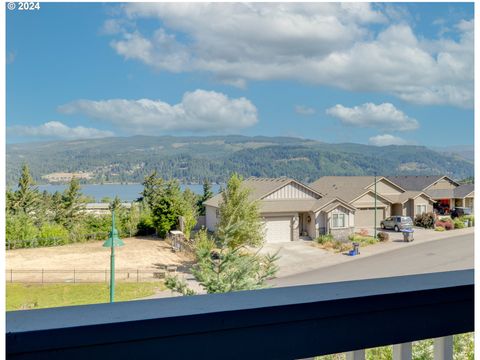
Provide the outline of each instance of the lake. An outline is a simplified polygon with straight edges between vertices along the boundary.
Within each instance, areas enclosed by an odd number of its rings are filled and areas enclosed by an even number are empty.
[[[98,202],[105,197],[113,198],[117,195],[123,202],[130,202],[136,200],[140,195],[143,190],[143,185],[139,184],[83,184],[81,187],[81,192],[86,196],[93,197]],[[45,189],[48,192],[53,193],[57,191],[62,192],[67,188],[67,185],[39,185],[38,188],[42,193]],[[197,194],[203,194],[203,184],[181,184],[182,191],[183,189],[188,188]],[[212,192],[215,194],[219,192],[220,186],[219,184],[212,184]]]

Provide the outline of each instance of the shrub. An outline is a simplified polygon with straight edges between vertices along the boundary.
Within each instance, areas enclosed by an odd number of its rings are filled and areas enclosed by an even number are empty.
[[[460,218],[464,220],[469,220],[471,224],[470,225],[470,226],[474,226],[474,215],[465,215]]]
[[[435,224],[436,227],[440,226],[441,227],[442,227],[446,230],[451,230],[454,228],[454,224],[453,224],[452,220],[448,219],[444,219],[437,221]]]
[[[453,222],[455,230],[456,229],[463,229],[465,227],[464,220],[463,220],[460,218],[455,218]]]
[[[358,233],[359,235],[364,236],[368,236],[368,230],[366,229],[360,229]]]
[[[155,234],[156,231],[154,226],[152,217],[150,213],[148,212],[144,212],[141,216],[139,222],[137,226],[138,231],[138,235],[150,235]]]
[[[427,213],[419,214],[415,217],[414,221],[414,225],[417,226],[429,229],[429,228],[433,228],[435,223],[435,214],[431,212]]]
[[[38,237],[39,245],[49,246],[50,245],[60,245],[68,243],[69,236],[69,232],[66,228],[59,224],[53,223],[46,223],[41,226]]]
[[[388,233],[384,232],[379,232],[377,235],[377,237],[380,241],[385,242],[383,241],[387,241],[389,240],[389,236]]]
[[[324,243],[332,241],[334,240],[333,235],[329,234],[324,234],[326,235],[320,235],[320,236],[316,238],[317,243],[322,244],[326,244]]]
[[[436,226],[435,229],[435,231],[441,231],[439,232],[445,231],[445,228],[441,226]]]

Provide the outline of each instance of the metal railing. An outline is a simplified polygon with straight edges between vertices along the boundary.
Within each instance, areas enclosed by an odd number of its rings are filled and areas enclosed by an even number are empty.
[[[12,283],[95,283],[108,283],[110,277],[110,269],[101,270],[83,269],[6,269],[5,276],[7,282]],[[178,266],[170,265],[158,265],[156,269],[115,269],[115,276],[117,281],[128,282],[137,282],[153,281],[166,278],[167,273],[175,273]]]
[[[348,352],[347,359],[363,359],[364,349],[395,344],[395,359],[409,360],[409,342],[436,337],[435,359],[451,359],[451,335],[474,331],[474,281],[473,270],[448,272],[259,290],[207,295],[23,311],[6,312],[6,353],[8,359],[139,359],[161,358],[166,359],[299,359],[322,355]]]

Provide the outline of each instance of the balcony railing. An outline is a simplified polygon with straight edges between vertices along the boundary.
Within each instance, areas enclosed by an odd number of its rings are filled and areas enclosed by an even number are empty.
[[[439,359],[451,358],[453,334],[474,331],[474,281],[473,270],[429,274],[238,292],[233,293],[57,308],[11,312],[7,313],[6,340],[7,358],[12,359],[204,359],[298,359],[333,353],[348,352],[347,359],[363,359],[363,349],[393,344],[403,344],[394,346],[394,359],[410,359],[411,341],[437,337],[435,355]]]

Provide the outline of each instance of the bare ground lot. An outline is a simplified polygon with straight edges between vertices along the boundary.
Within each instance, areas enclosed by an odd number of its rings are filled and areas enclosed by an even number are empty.
[[[95,281],[103,281],[105,272],[110,268],[110,249],[102,247],[102,241],[43,248],[19,249],[6,251],[7,282],[11,280],[9,270],[13,268],[14,281],[27,281],[42,282],[42,275],[45,282],[62,281],[70,282]],[[129,280],[136,281],[139,275],[141,281],[151,280],[153,272],[168,266],[176,266],[181,268],[189,263],[190,259],[185,253],[174,253],[169,243],[156,238],[125,238],[125,246],[116,248],[115,255],[117,274],[118,280]],[[35,272],[29,272],[25,270],[38,270]],[[72,274],[74,268],[77,274]],[[136,273],[138,268],[140,275]]]

